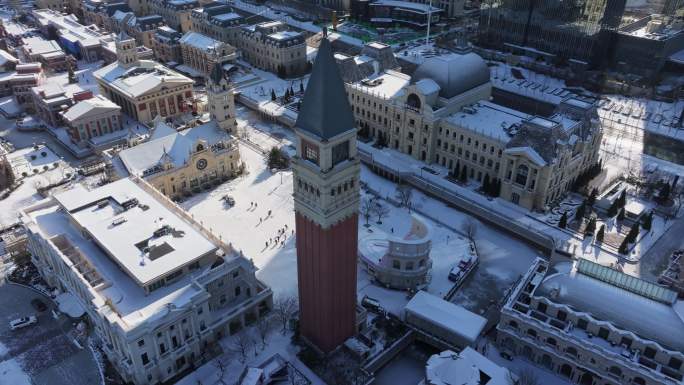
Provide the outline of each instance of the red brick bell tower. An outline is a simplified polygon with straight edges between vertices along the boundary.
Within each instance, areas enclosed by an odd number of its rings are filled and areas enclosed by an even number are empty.
[[[356,132],[352,110],[348,102],[344,86],[328,40],[324,38],[321,43],[309,82],[302,103],[295,129],[298,138],[297,155],[293,161],[296,232],[300,335],[325,353],[334,349],[356,333],[356,289],[359,189],[360,168],[356,147]]]

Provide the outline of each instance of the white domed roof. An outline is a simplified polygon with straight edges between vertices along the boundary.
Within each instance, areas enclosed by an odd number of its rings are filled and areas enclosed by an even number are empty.
[[[490,72],[484,60],[478,55],[471,52],[463,55],[454,53],[446,55],[437,56],[426,59],[417,69],[414,74],[413,79],[417,81],[428,78],[433,80],[441,87],[440,96],[450,98],[460,94],[473,88],[489,82],[490,78]]]

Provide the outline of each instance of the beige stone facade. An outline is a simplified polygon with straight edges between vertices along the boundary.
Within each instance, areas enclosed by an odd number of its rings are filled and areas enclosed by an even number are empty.
[[[235,59],[237,55],[235,47],[196,32],[188,32],[179,40],[183,64],[197,71],[205,76],[210,72],[216,63],[224,63]]]
[[[276,73],[283,76],[295,76],[303,74],[306,70],[307,64],[305,36],[299,32],[289,31],[286,25],[280,22],[266,22],[260,24],[244,27],[240,37],[239,47],[242,53],[242,57],[251,64],[259,68]]]
[[[562,198],[579,175],[597,162],[602,134],[598,126],[595,101],[572,98],[561,103],[554,115],[546,118],[530,115],[489,102],[491,91],[489,71],[481,58],[473,53],[462,53],[429,59],[417,69],[413,79],[406,75],[392,71],[386,71],[374,79],[348,83],[347,88],[358,126],[367,135],[385,142],[386,146],[407,154],[418,160],[445,167],[456,176],[462,175],[464,166],[468,180],[483,184],[496,180],[501,182],[500,197],[529,209],[544,210]]]
[[[201,4],[195,0],[178,0],[172,2],[168,0],[149,0],[148,3],[149,13],[162,16],[167,25],[183,33],[187,32],[191,30],[192,23],[190,15],[193,9],[198,8]]]
[[[235,104],[232,90],[219,64],[212,71],[207,89],[210,118],[210,122],[178,131],[169,127],[158,118],[154,123],[154,128],[148,141],[121,152],[120,157],[123,163],[130,173],[144,178],[159,191],[163,194],[173,198],[178,198],[207,189],[235,176],[241,172],[240,155],[236,140],[232,135],[236,128]]]
[[[178,116],[191,111],[192,107],[191,102],[193,98],[192,80],[154,61],[148,60],[138,60],[135,40],[126,36],[120,36],[117,40],[117,61],[94,72],[94,76],[100,89],[100,93],[122,107],[122,112],[141,122],[150,122],[158,115],[165,118]],[[130,74],[133,67],[139,70]]]
[[[153,50],[156,60],[164,63],[168,63],[172,62],[179,63],[182,61],[182,57],[180,43],[181,34],[175,30],[167,26],[156,29],[153,39]]]
[[[242,16],[233,12],[231,7],[227,4],[213,3],[201,8],[194,9],[191,13],[192,30],[203,34],[217,40],[228,43],[234,46],[238,45],[239,38],[241,34],[241,25],[244,20]]]

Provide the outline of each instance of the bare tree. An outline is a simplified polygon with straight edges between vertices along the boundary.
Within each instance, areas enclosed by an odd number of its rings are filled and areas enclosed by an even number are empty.
[[[245,363],[246,362],[249,349],[253,346],[254,342],[247,329],[243,331],[234,336],[229,348],[229,351],[236,353],[240,355],[240,363]]]
[[[477,223],[472,217],[468,217],[462,221],[461,228],[462,230],[470,241],[474,242],[476,234],[477,234]]]
[[[412,187],[404,183],[402,183],[397,186],[396,193],[396,197],[399,201],[401,205],[408,208],[410,213],[411,206],[411,202],[413,193]]]
[[[266,346],[266,342],[268,334],[271,324],[269,317],[260,317],[256,323],[256,329],[260,339],[262,347],[262,351]]]
[[[526,368],[519,371],[518,376],[518,380],[517,385],[539,385],[539,380],[537,375],[531,368]]]
[[[373,209],[375,216],[376,214],[377,220],[376,224],[382,224],[382,220],[388,216],[390,212],[390,209],[385,205],[377,201]]]
[[[364,198],[361,203],[360,210],[361,213],[365,220],[365,227],[369,227],[369,221],[372,214],[373,216],[375,205],[372,198]]]
[[[284,296],[275,300],[273,306],[274,315],[277,320],[281,323],[282,329],[283,335],[287,329],[287,325],[293,312],[295,311],[298,305],[295,297],[289,296]]]
[[[223,378],[224,378],[226,370],[226,364],[223,360],[222,357],[220,357],[213,361],[213,365],[217,368],[217,372],[216,374],[218,378],[217,381],[218,382],[222,384],[227,385]],[[201,385],[201,383],[198,379],[198,385]]]

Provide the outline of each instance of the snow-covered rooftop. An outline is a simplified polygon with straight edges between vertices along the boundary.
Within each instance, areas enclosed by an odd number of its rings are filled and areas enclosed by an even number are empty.
[[[92,113],[100,113],[115,110],[119,110],[122,108],[102,95],[97,95],[92,98],[81,101],[77,103],[62,115],[68,121],[74,121]]]
[[[451,303],[424,291],[418,291],[405,307],[405,311],[432,323],[461,337],[471,342],[475,341],[483,330],[486,324],[487,320],[483,317],[467,310],[461,306]]]
[[[411,76],[395,71],[389,70],[377,75],[373,76],[351,85],[351,87],[362,89],[364,91],[383,98],[388,99],[396,97],[400,95],[404,92],[403,89],[411,83]]]
[[[445,351],[431,356],[427,362],[426,367],[426,377],[430,384],[437,385],[484,385],[481,381],[482,377],[480,373],[486,374],[489,378],[485,385],[507,385],[511,384],[511,374],[508,369],[499,366],[470,347],[467,347],[459,353],[451,351]]]
[[[189,157],[193,146],[201,139],[206,141],[208,146],[215,144],[223,140],[231,140],[230,136],[220,129],[214,121],[177,132],[163,123],[156,124],[150,140],[120,152],[119,156],[129,173],[143,177],[145,171],[162,164],[166,160],[171,161],[175,168],[184,165]]]
[[[507,143],[511,136],[511,127],[515,125],[519,125],[522,121],[530,118],[530,116],[522,112],[486,101],[481,101],[469,107],[464,108],[460,111],[446,118],[449,122],[458,126],[463,127],[496,140]]]
[[[654,300],[603,280],[594,278],[573,268],[556,266],[556,273],[548,275],[535,291],[533,295],[545,297],[554,302],[567,305],[579,312],[585,312],[599,320],[610,322],[617,327],[634,333],[641,337],[656,341],[662,345],[680,351],[684,351],[684,321],[681,314],[676,310],[678,307]],[[624,273],[615,272],[628,277]],[[634,280],[640,281],[632,276]]]
[[[214,50],[220,47],[223,43],[203,34],[195,32],[186,32],[180,40],[180,43],[192,46],[203,51],[207,51]]]
[[[137,64],[128,68],[121,65],[117,62],[112,63],[92,73],[96,79],[100,79],[121,92],[132,97],[138,97],[159,87],[163,84],[169,86],[189,85],[193,83],[191,79],[157,62],[149,60],[139,60]]]
[[[138,185],[129,179],[122,179],[96,189],[88,191],[80,185],[71,190],[55,195],[55,199],[64,209],[77,225],[84,229],[98,246],[123,270],[140,285],[148,284],[216,250],[216,246],[177,214],[151,196]],[[164,226],[168,226],[169,232],[153,234]]]

